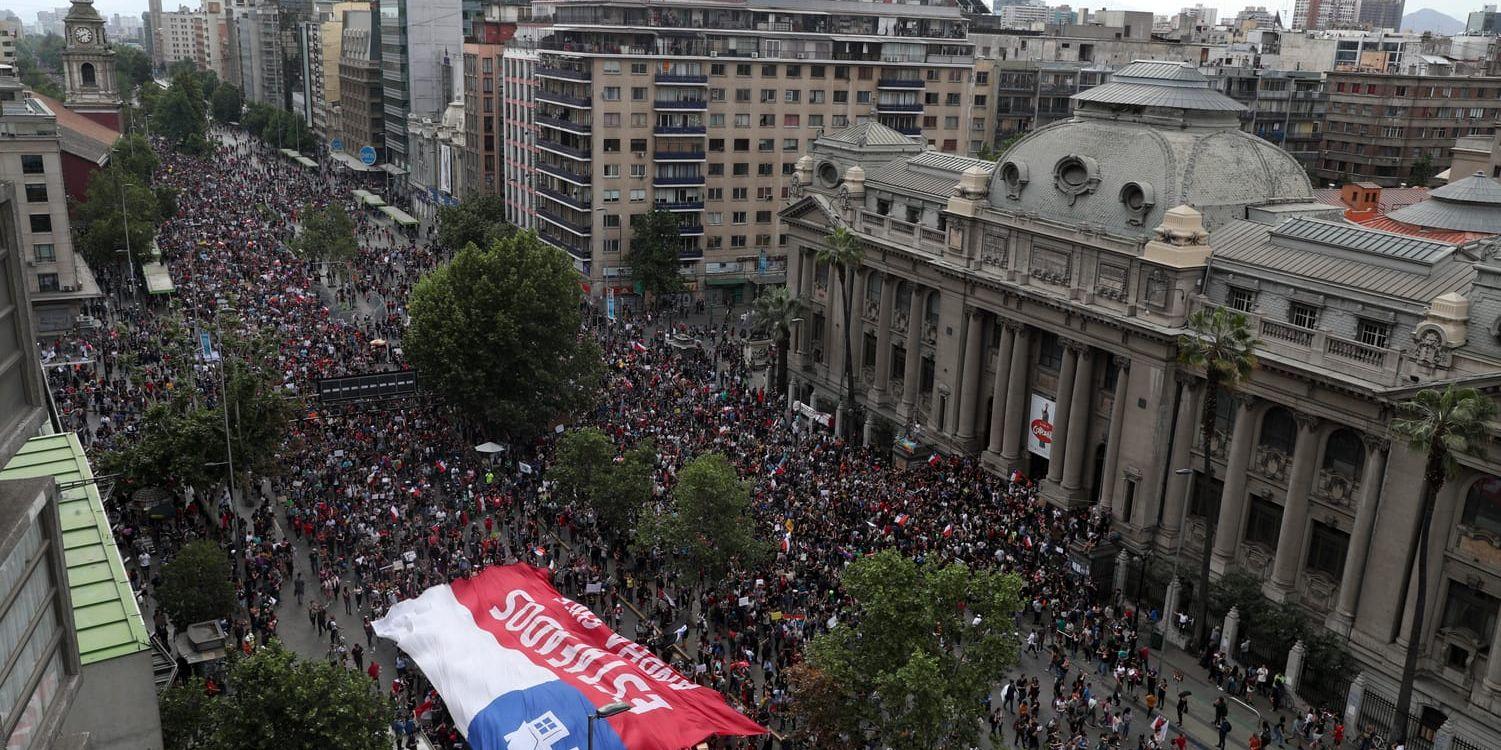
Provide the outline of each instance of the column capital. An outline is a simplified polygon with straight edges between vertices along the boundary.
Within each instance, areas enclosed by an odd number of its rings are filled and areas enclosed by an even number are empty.
[[[1091,348],[1088,344],[1071,338],[1064,337],[1060,337],[1060,341],[1066,350],[1071,351],[1077,355],[1082,355],[1088,353]]]
[[[982,321],[984,317],[991,314],[989,311],[979,307],[970,307],[966,310],[968,315],[973,321],[977,322]]]
[[[1112,355],[1112,362],[1118,370],[1130,370],[1131,360],[1130,356],[1120,355]]]
[[[1263,401],[1262,397],[1248,393],[1238,392],[1229,394],[1228,399],[1236,405],[1238,409],[1249,411],[1258,407]]]
[[[1312,432],[1325,422],[1321,417],[1299,410],[1292,410],[1292,415],[1301,432],[1302,431]]]
[[[1375,435],[1362,432],[1359,436],[1368,453],[1376,453],[1388,451],[1390,448],[1390,440],[1384,436]]]
[[[997,314],[996,316],[999,324],[1014,334],[1020,333],[1026,326],[1024,323],[1007,318]]]

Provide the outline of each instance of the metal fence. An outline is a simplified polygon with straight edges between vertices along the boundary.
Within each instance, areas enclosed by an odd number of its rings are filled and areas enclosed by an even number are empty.
[[[1300,697],[1315,707],[1324,707],[1341,714],[1346,703],[1352,679],[1349,675],[1337,673],[1331,670],[1317,670],[1305,666],[1299,682],[1297,692]]]
[[[1363,695],[1359,724],[1361,728],[1374,727],[1378,733],[1385,737],[1390,738],[1395,721],[1396,713],[1394,705],[1381,695],[1367,692]],[[1407,750],[1433,750],[1434,728],[1424,727],[1420,715],[1409,715],[1407,727],[1409,736],[1406,743]]]
[[[1451,750],[1488,750],[1480,745],[1464,738],[1455,737],[1451,746]]]

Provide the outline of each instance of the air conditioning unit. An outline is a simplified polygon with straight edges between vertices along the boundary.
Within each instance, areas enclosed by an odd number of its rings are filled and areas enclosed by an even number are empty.
[[[76,288],[72,285],[61,285],[61,292],[74,292]]]
[[[719,57],[720,53],[718,50],[710,50],[708,54],[710,58],[715,58]]]

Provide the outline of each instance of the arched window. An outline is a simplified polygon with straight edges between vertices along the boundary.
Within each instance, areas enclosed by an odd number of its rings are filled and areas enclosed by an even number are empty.
[[[940,317],[940,294],[936,292],[928,295],[925,307],[925,320],[930,324],[936,325]]]
[[[867,273],[867,277],[865,289],[865,298],[867,302],[874,303],[878,303],[881,297],[884,278],[880,273],[872,271]]]
[[[904,316],[910,308],[911,300],[911,296],[913,292],[913,285],[909,282],[905,280],[901,280],[898,284],[896,293],[894,309],[897,311],[901,311]]]
[[[1364,446],[1357,434],[1353,430],[1342,428],[1331,434],[1326,444],[1323,468],[1333,473],[1339,474],[1351,479],[1357,479],[1364,463]]]
[[[1486,475],[1475,481],[1470,487],[1467,494],[1461,523],[1473,530],[1483,532],[1501,539],[1501,477]]]
[[[1259,443],[1261,446],[1274,449],[1288,455],[1293,453],[1296,440],[1296,423],[1290,412],[1285,408],[1278,406],[1269,410],[1263,419]]]
[[[96,76],[95,69],[92,63],[83,63],[80,68],[81,82],[83,86],[91,87],[96,86]]]

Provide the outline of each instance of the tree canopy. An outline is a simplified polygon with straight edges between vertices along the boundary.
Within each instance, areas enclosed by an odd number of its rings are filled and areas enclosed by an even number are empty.
[[[118,89],[128,97],[139,85],[152,80],[152,65],[149,56],[141,49],[128,45],[114,45]]]
[[[676,215],[666,211],[654,210],[639,218],[633,225],[629,251],[627,258],[633,281],[637,283],[645,293],[654,297],[681,291],[685,286],[680,272],[681,264],[678,251],[682,244]]]
[[[221,84],[215,90],[210,100],[212,116],[220,123],[239,122],[243,107],[243,97],[239,88],[231,84]]]
[[[96,173],[90,178],[85,200],[77,206],[75,226],[82,228],[78,235],[77,247],[93,267],[111,267],[124,257],[116,253],[125,249],[128,228],[129,247],[137,264],[146,262],[160,223],[166,218],[157,194],[130,171],[141,166],[126,159]]]
[[[274,641],[249,655],[233,657],[229,663],[226,691],[218,697],[207,697],[203,680],[197,677],[166,691],[161,698],[164,744],[170,750],[221,750],[297,748],[338,748],[342,750],[385,750],[392,745],[388,727],[396,715],[394,703],[380,690],[372,690],[370,680],[359,672],[321,660],[303,660]]]
[[[1020,607],[1020,578],[998,572],[971,570],[961,564],[919,563],[891,549],[853,560],[841,574],[841,585],[855,609],[831,630],[815,638],[809,646],[807,668],[793,685],[792,710],[804,719],[804,730],[818,747],[866,745],[869,736],[881,747],[923,748],[974,747],[985,715],[985,698],[1001,676],[1017,662],[1019,644],[1013,618]]]
[[[159,160],[148,139],[142,135],[137,133],[123,134],[111,150],[110,164],[122,167],[133,178],[143,185],[150,184],[155,170],[159,164]]]
[[[630,532],[641,510],[650,499],[654,488],[653,472],[656,460],[655,445],[650,441],[644,441],[617,458],[616,448],[607,436],[597,428],[589,427],[566,432],[558,443],[554,461],[548,472],[549,479],[557,483],[559,491],[581,501],[594,511],[596,522],[607,538],[622,539]]]
[[[151,114],[153,131],[163,136],[174,149],[186,153],[206,153],[210,147],[206,138],[206,103],[203,96],[203,89],[197,76],[186,73],[180,73],[172,79],[170,87],[154,100],[149,110]]]
[[[680,572],[694,576],[702,574],[710,580],[719,580],[734,568],[755,565],[770,553],[770,545],[755,535],[756,523],[752,517],[749,489],[724,454],[712,453],[696,457],[679,472],[668,503],[643,516],[636,532],[637,546],[644,550],[657,550]]]
[[[156,594],[161,607],[179,630],[199,622],[228,618],[234,611],[237,603],[228,554],[213,541],[200,540],[187,543],[171,561],[162,566]]]
[[[504,200],[500,195],[468,197],[457,205],[441,207],[438,212],[438,244],[450,252],[456,252],[470,244],[487,248],[494,240],[509,235],[510,226],[504,223]]]
[[[290,243],[290,247],[297,256],[305,260],[314,261],[347,262],[353,259],[358,251],[353,221],[342,203],[334,202],[320,208],[305,204],[300,213],[300,230]]]
[[[302,119],[296,114],[259,102],[250,102],[246,107],[241,122],[251,134],[257,136],[264,142],[280,148],[287,148],[301,151],[316,146],[316,139]]]
[[[484,249],[468,244],[450,260],[426,275],[414,288],[409,304],[410,324],[404,340],[406,352],[424,382],[462,414],[487,427],[517,438],[535,434],[554,420],[592,402],[602,366],[600,350],[592,340],[580,335],[581,312],[578,276],[562,252],[539,241],[534,234],[526,233],[495,240]]]

